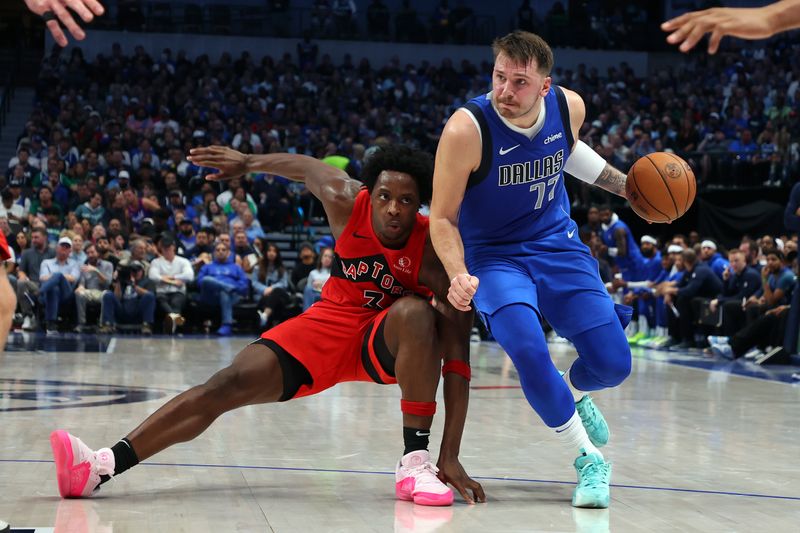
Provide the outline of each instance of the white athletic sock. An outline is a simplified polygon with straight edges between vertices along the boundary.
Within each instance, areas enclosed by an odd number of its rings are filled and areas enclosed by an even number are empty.
[[[638,321],[638,330],[639,332],[643,332],[645,335],[649,336],[649,326],[646,317],[640,315]]]
[[[577,412],[578,411],[574,411],[571,417],[566,423],[561,426],[554,428],[557,438],[569,447],[575,449],[579,455],[582,449],[588,454],[595,453],[603,457],[601,452],[592,444]]]
[[[572,383],[570,378],[570,374],[571,366],[563,376],[573,396],[573,398],[576,403],[581,400],[581,399],[586,393],[576,388]]]

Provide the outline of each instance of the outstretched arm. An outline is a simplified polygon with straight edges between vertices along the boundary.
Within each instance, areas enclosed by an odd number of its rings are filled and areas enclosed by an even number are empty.
[[[296,154],[277,153],[262,155],[248,155],[223,146],[210,146],[192,149],[187,159],[196,165],[217,169],[217,173],[206,177],[210,180],[224,180],[250,173],[264,172],[283,176],[295,181],[304,182],[309,191],[321,201],[328,217],[333,236],[337,239],[345,227],[352,211],[355,198],[362,184],[348,176],[345,172],[312,157]]]
[[[713,54],[717,52],[722,37],[728,35],[750,40],[767,38],[777,33],[800,27],[800,0],[782,0],[769,5],[756,8],[714,8],[686,13],[663,23],[660,28],[666,32],[671,32],[667,39],[668,44],[679,45],[680,52],[689,52],[705,34],[711,33],[707,52]]]
[[[469,395],[469,337],[474,318],[474,312],[461,312],[452,307],[446,298],[450,284],[448,277],[429,239],[426,243],[419,281],[433,291],[435,296],[437,341],[439,350],[444,359],[444,388],[445,416],[444,429],[438,462],[439,474],[443,481],[452,485],[468,503],[485,502],[485,496],[482,486],[467,475],[458,459],[468,407]]]
[[[82,41],[85,37],[85,33],[74,19],[68,7],[80,16],[83,21],[87,23],[91,22],[95,16],[100,16],[105,12],[102,4],[96,0],[24,0],[30,11],[40,16],[48,12],[52,15],[46,19],[46,25],[58,45],[63,47],[69,43],[61,27],[61,23],[66,27],[75,39]]]

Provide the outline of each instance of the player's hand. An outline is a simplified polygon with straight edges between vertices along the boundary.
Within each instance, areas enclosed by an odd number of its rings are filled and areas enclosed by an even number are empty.
[[[439,469],[438,476],[443,483],[448,483],[454,487],[461,495],[468,504],[473,504],[476,502],[486,502],[485,494],[481,484],[475,481],[468,476],[460,463],[457,459],[444,459],[440,457],[437,467]],[[472,491],[472,497],[468,492]]]
[[[713,313],[715,313],[717,309],[719,301],[716,299],[714,299],[709,302],[709,310]]]
[[[666,32],[672,32],[667,38],[667,42],[673,45],[680,44],[679,49],[683,52],[689,52],[706,33],[711,33],[708,48],[708,53],[713,54],[717,52],[722,37],[728,35],[748,39],[761,39],[769,37],[774,33],[768,11],[762,8],[713,8],[704,10],[686,13],[661,24],[661,29]]]
[[[451,281],[451,284],[447,294],[448,300],[455,309],[462,311],[467,311],[471,310],[470,303],[478,288],[479,283],[479,279],[466,273],[456,275]]]
[[[247,155],[227,147],[220,146],[216,146],[203,147],[191,149],[187,160],[198,166],[217,169],[217,173],[206,176],[206,179],[213,181],[231,179],[244,175],[247,171]]]
[[[81,40],[85,39],[85,33],[74,19],[68,8],[78,14],[84,22],[89,23],[96,17],[104,14],[104,8],[98,0],[25,0],[28,9],[35,14],[40,16],[47,12],[51,12],[58,18],[47,21],[46,25],[57,44],[63,47],[67,45],[68,41],[61,27],[62,23],[76,40]]]

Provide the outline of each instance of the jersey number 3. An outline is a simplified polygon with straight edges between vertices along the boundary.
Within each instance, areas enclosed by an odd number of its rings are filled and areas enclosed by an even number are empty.
[[[546,193],[548,197],[548,201],[553,201],[555,194],[555,189],[559,179],[560,175],[557,175],[548,179],[546,185],[543,181],[535,183],[530,186],[530,192],[537,191],[537,199],[534,209],[541,209],[544,199]],[[547,194],[547,188],[549,185],[549,194]]]
[[[379,310],[382,310],[383,308],[381,304],[383,300],[385,295],[381,292],[377,291],[365,290],[363,292],[365,300],[367,300],[363,305],[363,307]]]

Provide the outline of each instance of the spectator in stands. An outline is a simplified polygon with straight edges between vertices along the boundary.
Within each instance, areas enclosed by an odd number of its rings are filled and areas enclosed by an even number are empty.
[[[195,247],[197,239],[197,234],[195,233],[193,224],[191,219],[187,218],[183,218],[178,224],[178,238],[184,250],[188,251]]]
[[[223,242],[216,242],[214,250],[214,261],[202,266],[197,277],[201,302],[208,305],[221,307],[221,326],[216,333],[221,336],[228,336],[232,333],[233,315],[233,306],[242,298],[246,296],[249,288],[249,282],[242,268],[230,260],[230,247]]]
[[[285,311],[291,302],[291,295],[289,291],[289,274],[283,263],[280,251],[274,243],[267,243],[265,252],[252,272],[250,277],[254,293],[254,297],[258,302],[261,325],[267,328],[281,321],[286,319]]]
[[[259,259],[254,249],[250,244],[248,240],[247,235],[243,230],[239,230],[234,233],[233,248],[235,258],[235,262],[241,266],[245,272],[249,274],[254,268],[258,262]]]
[[[672,339],[672,345],[677,349],[686,349],[698,347],[695,337],[695,325],[699,317],[700,309],[708,303],[703,299],[712,299],[720,293],[722,288],[722,282],[705,263],[699,262],[696,254],[693,249],[686,249],[680,254],[684,271],[681,281],[675,285],[664,290],[666,305],[673,304],[679,314],[670,313],[670,335]]]
[[[76,216],[80,219],[82,218],[87,219],[93,225],[99,224],[104,219],[105,213],[105,209],[102,204],[103,198],[101,192],[94,192],[88,201],[78,206],[75,212]]]
[[[761,288],[745,302],[747,320],[748,324],[753,322],[767,311],[781,305],[785,305],[789,303],[795,280],[795,276],[791,269],[785,264],[785,257],[783,253],[775,248],[765,250],[766,264],[761,270]]]
[[[759,271],[747,265],[745,255],[740,249],[734,249],[729,252],[729,266],[723,273],[723,288],[721,293],[708,304],[712,313],[716,313],[717,309],[721,308],[721,336],[732,337],[744,324],[744,315],[743,308],[745,301],[758,291],[761,285]],[[724,340],[715,336],[711,344],[718,344]]]
[[[306,284],[303,290],[303,311],[307,309],[314,303],[320,300],[322,289],[324,285],[330,277],[333,260],[333,250],[330,248],[324,248],[320,250],[319,260],[316,268],[309,273]]]
[[[701,242],[700,252],[701,260],[710,267],[715,274],[721,279],[723,279],[723,273],[729,266],[728,261],[717,250],[717,246],[715,242],[709,239],[707,239]]]
[[[241,217],[241,221],[243,225],[243,229],[246,234],[248,241],[252,243],[257,238],[264,237],[264,232],[259,221],[255,219],[253,213],[248,210],[243,210]]]
[[[21,179],[13,176],[8,181],[8,189],[12,195],[14,205],[18,205],[22,207],[22,216],[26,224],[28,222],[29,218],[31,203],[30,199],[27,196],[23,195],[23,183]]]
[[[75,289],[81,273],[79,264],[71,257],[72,249],[72,242],[68,236],[59,238],[54,257],[42,261],[39,277],[41,283],[40,292],[40,299],[44,307],[46,330],[48,334],[57,333],[57,320],[60,306],[73,301]]]
[[[86,262],[87,258],[84,248],[84,240],[81,234],[68,230],[61,233],[60,237],[66,236],[70,238],[72,242],[72,252],[71,257],[75,260],[78,265],[82,265]]]
[[[82,332],[86,327],[86,309],[87,303],[101,303],[104,292],[110,287],[113,278],[114,264],[101,258],[96,244],[89,243],[85,250],[87,257],[86,263],[80,266],[80,277],[75,293],[78,324],[75,331]]]
[[[11,247],[14,251],[15,258],[17,263],[19,263],[20,258],[23,252],[29,248],[30,244],[30,240],[28,234],[24,231],[20,231],[16,233],[15,238],[8,241]]]
[[[102,312],[100,333],[113,333],[116,329],[116,324],[135,325],[141,325],[141,334],[151,336],[156,303],[155,284],[145,274],[145,267],[140,261],[132,261],[128,265],[120,266],[113,284],[113,290],[105,292],[102,298]]]
[[[302,242],[298,247],[298,258],[300,259],[300,263],[295,264],[291,276],[291,282],[293,287],[299,287],[302,280],[306,279],[309,274],[316,266],[317,256],[313,245],[309,242]]]
[[[112,264],[115,270],[120,262],[120,258],[113,254],[111,249],[110,242],[107,236],[103,235],[98,237],[95,242],[99,258]]]
[[[186,251],[186,255],[194,267],[195,271],[199,271],[202,265],[210,263],[214,252],[213,237],[208,228],[202,228],[196,233],[195,246]]]
[[[210,201],[206,205],[204,213],[200,217],[200,221],[201,227],[211,226],[216,218],[224,214],[220,206],[217,201]]]
[[[183,315],[186,304],[187,284],[194,280],[194,271],[188,259],[176,255],[176,243],[170,235],[163,235],[159,242],[160,257],[155,258],[150,266],[149,277],[156,285],[155,291],[158,307],[165,314],[164,333],[169,334],[175,334],[177,327],[183,326],[185,322]]]
[[[46,229],[34,228],[31,232],[31,247],[24,251],[20,257],[17,275],[17,284],[16,288],[18,305],[24,318],[23,325],[23,330],[35,330],[37,326],[33,308],[33,304],[38,298],[40,287],[40,274],[42,262],[55,256],[54,251],[49,248]]]
[[[128,256],[121,261],[124,266],[133,262],[139,262],[143,267],[146,275],[149,270],[150,262],[147,255],[147,242],[143,239],[139,238],[130,242]]]
[[[15,203],[13,194],[9,188],[7,188],[2,190],[0,206],[0,218],[5,218],[9,220],[9,222],[14,222],[18,224],[22,224],[26,222],[23,206]]]

